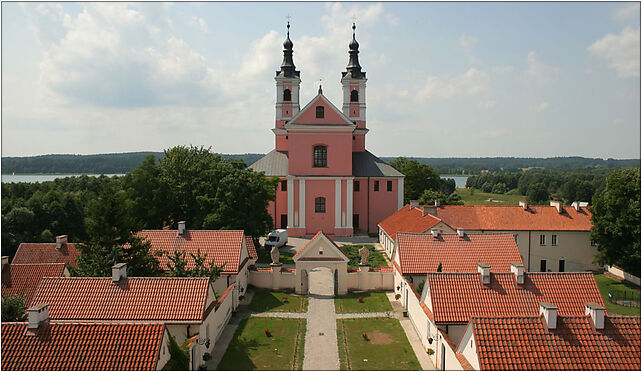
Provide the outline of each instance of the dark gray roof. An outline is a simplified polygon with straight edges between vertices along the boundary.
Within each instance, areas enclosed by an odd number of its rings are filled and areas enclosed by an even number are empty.
[[[354,177],[403,177],[404,175],[368,151],[362,152],[353,152],[352,157],[352,172]]]
[[[289,166],[288,163],[288,153],[273,150],[249,166],[250,169],[260,172],[264,172],[268,177],[275,176],[279,176],[284,177],[288,175]]]

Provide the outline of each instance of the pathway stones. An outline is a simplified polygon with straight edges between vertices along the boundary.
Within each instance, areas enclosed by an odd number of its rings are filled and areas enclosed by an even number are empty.
[[[332,296],[310,295],[309,302],[308,318],[303,365],[303,370],[339,370],[339,362],[336,327],[336,315],[335,311],[334,300]]]

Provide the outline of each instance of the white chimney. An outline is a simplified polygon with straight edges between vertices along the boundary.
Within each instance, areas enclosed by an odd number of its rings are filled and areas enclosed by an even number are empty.
[[[604,329],[605,317],[605,312],[606,308],[594,302],[585,304],[585,314],[591,316],[595,329]]]
[[[440,203],[438,199],[435,199],[434,201],[434,205],[435,207],[439,207],[440,205]]]
[[[521,206],[524,210],[528,210],[528,203],[525,201],[519,201],[519,206]]]
[[[186,222],[184,221],[179,221],[178,224],[178,235],[180,236],[184,235],[186,228]]]
[[[550,201],[550,206],[554,206],[557,210],[558,213],[562,213],[563,212],[561,202],[559,201]]]
[[[478,271],[481,275],[482,284],[490,284],[490,266],[486,264],[482,263],[478,263]]]
[[[578,201],[574,201],[571,205],[575,210],[579,212],[580,210],[580,203]]]
[[[112,267],[112,280],[115,284],[121,280],[119,279],[123,279],[127,278],[127,264],[125,263],[119,263],[113,266]]]
[[[439,236],[440,235],[438,230],[431,230],[431,233],[434,238],[438,238]]]
[[[463,229],[458,228],[457,231],[457,233],[460,238],[464,238],[465,236],[465,230]]]
[[[517,263],[512,263],[510,264],[511,270],[511,272],[515,275],[517,284],[524,284],[524,268],[523,264]]]
[[[412,208],[416,208],[420,205],[419,204],[418,200],[410,200],[410,210],[414,209]]]
[[[40,304],[27,309],[28,317],[28,324],[27,329],[37,329],[44,322],[49,320],[49,304]]]
[[[61,235],[56,237],[56,249],[59,250],[61,249],[63,244],[67,244],[68,242],[68,235]]]
[[[5,267],[9,265],[9,256],[2,256],[2,272],[5,268]]]
[[[546,322],[548,329],[556,329],[558,308],[554,305],[550,303],[541,302],[539,311],[540,315],[544,314],[544,318]]]
[[[422,215],[422,217],[424,217],[429,214],[434,215],[432,216],[437,216],[437,207],[428,205],[424,205],[426,206],[423,206]]]

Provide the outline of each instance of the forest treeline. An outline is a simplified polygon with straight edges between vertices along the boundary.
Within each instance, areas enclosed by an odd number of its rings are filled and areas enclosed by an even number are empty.
[[[2,174],[58,173],[87,174],[122,174],[130,172],[150,155],[154,155],[157,160],[163,159],[164,152],[133,152],[123,153],[88,155],[45,155],[25,157],[2,157]],[[422,164],[430,165],[435,172],[442,174],[479,174],[483,169],[492,172],[522,172],[523,168],[567,169],[600,168],[621,168],[640,167],[640,159],[607,159],[576,157],[533,158],[498,157],[494,158],[434,158],[410,157],[409,160],[415,160]],[[222,158],[240,160],[250,165],[263,156],[263,154],[249,153],[247,154],[221,154]],[[390,157],[381,157],[385,162],[391,162],[396,158]]]
[[[179,146],[166,150],[160,160],[151,154],[132,171],[123,176],[87,176],[60,178],[51,181],[35,183],[2,183],[2,255],[13,256],[20,242],[54,242],[57,235],[68,235],[71,242],[90,242],[93,231],[100,231],[92,235],[99,237],[110,236],[96,227],[108,226],[110,233],[114,226],[123,231],[138,231],[142,229],[159,229],[165,226],[176,228],[177,221],[185,220],[189,229],[242,229],[250,236],[260,236],[273,227],[272,219],[267,212],[268,202],[273,200],[278,181],[248,169],[242,160],[226,159],[203,148]],[[123,238],[124,233],[118,233],[117,237]]]

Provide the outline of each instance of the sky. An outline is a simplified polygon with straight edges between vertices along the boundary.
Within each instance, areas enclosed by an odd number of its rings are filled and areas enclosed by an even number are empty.
[[[367,149],[379,156],[458,157],[532,157],[577,156],[605,158],[640,158],[640,4],[635,2],[544,3],[292,3],[18,3],[2,2],[2,156],[25,156],[45,154],[90,154],[139,151],[160,151],[178,145],[202,145],[220,153],[265,153],[274,149],[275,73],[281,62],[287,15],[291,16],[291,38],[294,44],[294,61],[302,79],[301,108],[315,96],[320,82],[326,95],[337,107],[341,107],[341,72],[346,70],[353,19],[357,24],[356,37],[360,44],[360,62],[367,75]]]

